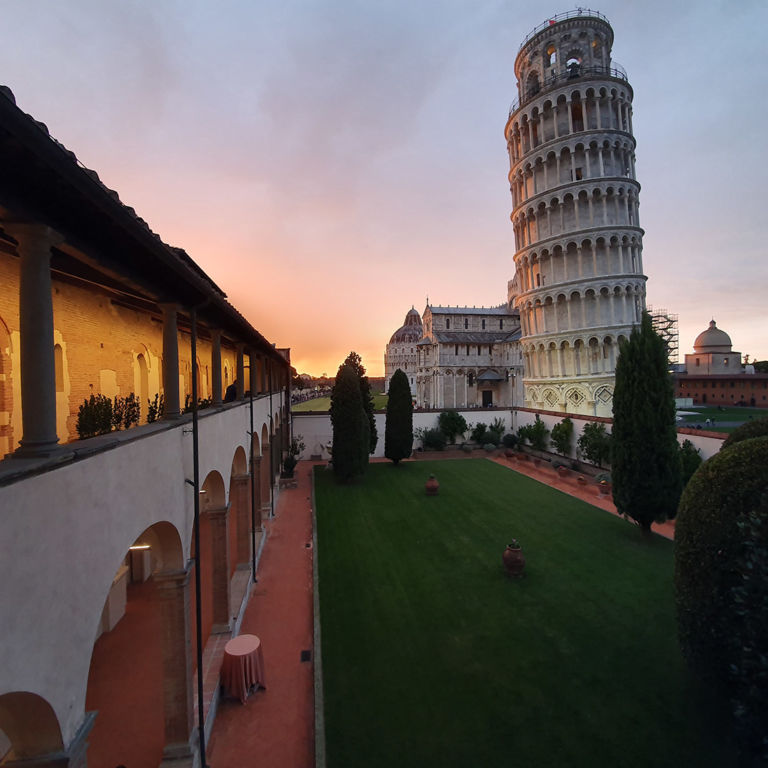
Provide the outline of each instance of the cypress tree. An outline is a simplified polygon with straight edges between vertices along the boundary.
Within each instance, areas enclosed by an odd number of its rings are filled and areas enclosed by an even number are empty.
[[[412,398],[407,376],[402,370],[397,369],[391,378],[389,390],[389,397],[386,412],[385,439],[385,456],[396,464],[402,459],[409,458],[412,452],[413,438],[413,411]]]
[[[669,371],[666,344],[653,329],[650,315],[644,312],[641,325],[633,329],[629,341],[622,344],[617,362],[613,406],[613,449],[611,467],[613,498],[619,513],[633,518],[647,534],[653,522],[674,517],[681,493],[681,470],[675,421],[675,408],[672,379]]]
[[[363,404],[358,377],[353,368],[347,364],[340,366],[332,392],[330,412],[333,433],[332,460],[334,472],[338,479],[344,482],[349,482],[364,473],[368,458],[368,424]]]
[[[348,365],[355,371],[359,382],[364,410],[365,410],[368,422],[369,442],[369,454],[374,453],[377,444],[378,438],[377,430],[375,420],[373,402],[373,396],[369,380],[366,374],[366,370],[362,363],[362,359],[356,352],[352,351],[348,355],[343,364]]]

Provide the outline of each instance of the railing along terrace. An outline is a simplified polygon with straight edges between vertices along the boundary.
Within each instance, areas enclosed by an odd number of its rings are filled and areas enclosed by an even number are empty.
[[[580,7],[573,10],[551,16],[546,20],[534,28],[531,32],[527,34],[522,43],[521,48],[534,36],[542,30],[554,25],[557,22],[572,18],[581,17],[593,17],[598,18],[608,23],[610,23],[605,15],[597,11]]]
[[[512,102],[509,111],[510,118],[514,112],[537,96],[544,90],[559,83],[592,76],[611,77],[628,81],[628,76],[623,68],[615,62],[609,67],[598,65],[589,66],[573,65],[551,75],[534,88],[528,88],[526,93]]]

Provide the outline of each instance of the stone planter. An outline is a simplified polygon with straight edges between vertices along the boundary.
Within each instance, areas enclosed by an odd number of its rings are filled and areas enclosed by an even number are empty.
[[[523,574],[525,566],[525,558],[520,547],[516,547],[508,544],[502,556],[504,566],[508,575],[513,578],[520,578]]]

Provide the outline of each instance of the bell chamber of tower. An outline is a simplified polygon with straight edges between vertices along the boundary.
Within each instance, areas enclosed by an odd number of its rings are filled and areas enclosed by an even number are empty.
[[[551,17],[527,35],[514,61],[519,95],[511,107],[505,129],[510,165],[511,214],[516,244],[514,278],[508,283],[508,304],[520,312],[525,371],[525,401],[526,407],[611,417],[615,367],[619,343],[628,336],[645,308],[645,281],[642,264],[642,234],[638,214],[639,185],[635,175],[635,141],[632,130],[632,90],[624,70],[611,59],[613,31],[607,20],[598,12],[582,9]]]

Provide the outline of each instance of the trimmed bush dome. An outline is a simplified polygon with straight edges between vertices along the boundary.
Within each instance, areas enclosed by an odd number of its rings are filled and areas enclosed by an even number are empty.
[[[693,672],[714,687],[714,693],[730,700],[739,728],[741,745],[748,760],[768,757],[768,584],[768,436],[741,441],[723,450],[703,464],[692,477],[683,494],[678,512],[675,537],[675,584],[679,637],[682,650]]]
[[[747,439],[764,436],[768,435],[768,416],[743,423],[731,433],[723,444],[722,448],[728,448],[737,443]]]

